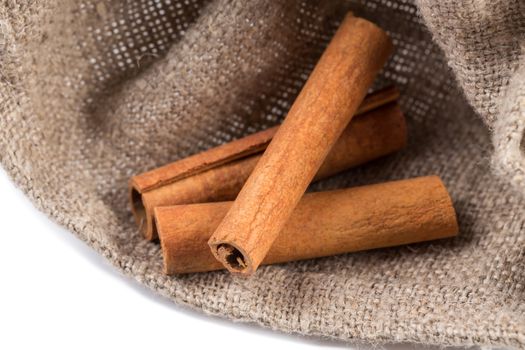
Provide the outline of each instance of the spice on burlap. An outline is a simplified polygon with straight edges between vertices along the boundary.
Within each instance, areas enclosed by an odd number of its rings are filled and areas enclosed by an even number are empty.
[[[0,7],[0,160],[3,167],[39,208],[96,249],[121,271],[172,300],[215,315],[258,324],[287,332],[327,337],[349,342],[414,342],[447,345],[481,345],[525,347],[525,276],[522,132],[524,116],[525,73],[522,46],[524,40],[525,14],[523,1],[420,1],[416,3],[378,0],[355,3],[340,2],[256,1],[82,1],[51,0],[43,2],[8,2]],[[374,88],[394,83],[401,91],[401,107],[408,119],[409,144],[405,151],[314,185],[316,190],[327,190],[438,173],[451,193],[458,216],[460,234],[452,240],[262,267],[251,280],[238,280],[221,271],[170,278],[163,275],[160,247],[141,238],[127,206],[127,181],[131,176],[277,124],[283,118],[345,13],[349,9],[387,30],[397,48]],[[482,119],[494,130],[492,136]]]

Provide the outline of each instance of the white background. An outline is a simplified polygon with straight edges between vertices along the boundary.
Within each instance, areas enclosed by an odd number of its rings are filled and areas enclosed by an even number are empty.
[[[66,230],[49,220],[46,216],[35,209],[30,202],[10,181],[4,171],[0,167],[0,217],[2,238],[0,246],[0,349],[148,349],[155,350],[196,348],[231,349],[235,347],[251,350],[261,349],[338,348],[348,348],[347,344],[274,332],[254,325],[239,324],[209,316],[178,306],[159,296],[119,273],[100,256]],[[390,345],[387,349],[416,349],[422,347],[409,345]],[[365,350],[369,346],[358,346]]]

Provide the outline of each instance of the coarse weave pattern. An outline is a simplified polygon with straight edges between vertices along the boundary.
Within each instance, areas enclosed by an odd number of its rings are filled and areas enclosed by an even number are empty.
[[[525,348],[525,215],[523,197],[525,178],[522,137],[525,124],[525,9],[523,0],[401,1],[390,0],[305,2],[299,1],[103,0],[5,0],[0,4],[0,158],[2,165],[38,207],[96,249],[123,272],[174,301],[235,320],[250,321],[287,332],[374,343],[406,341],[447,345],[483,344]],[[433,174],[440,175],[451,191],[462,231],[456,239],[264,267],[251,279],[237,279],[222,271],[168,278],[162,274],[159,245],[142,240],[127,206],[126,185],[130,176],[280,122],[348,8],[380,25],[390,33],[397,49],[375,86],[395,83],[402,92],[401,103],[409,122],[410,141],[407,150],[315,185],[320,190]]]

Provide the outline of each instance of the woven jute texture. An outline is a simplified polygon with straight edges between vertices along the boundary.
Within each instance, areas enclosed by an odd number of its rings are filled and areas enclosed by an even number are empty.
[[[329,337],[351,342],[416,342],[449,345],[498,345],[525,348],[525,168],[522,137],[525,124],[525,3],[521,0],[404,1],[382,0],[351,2],[150,0],[86,1],[48,0],[44,1],[8,0],[0,3],[0,138],[2,166],[41,210],[70,230],[108,259],[119,270],[178,303],[238,321],[249,321],[286,332]],[[130,176],[280,122],[348,8],[377,23],[390,33],[397,50],[374,87],[395,83],[402,92],[401,105],[408,119],[410,138],[408,149],[313,186],[316,191],[432,174],[440,175],[451,191],[462,231],[456,239],[264,267],[252,279],[240,279],[223,272],[167,277],[162,274],[159,245],[142,240],[127,207],[126,185]]]

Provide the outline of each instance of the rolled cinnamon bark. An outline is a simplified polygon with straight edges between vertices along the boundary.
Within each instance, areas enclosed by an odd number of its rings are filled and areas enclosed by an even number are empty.
[[[213,254],[230,272],[247,275],[252,274],[263,260],[330,150],[353,116],[377,73],[383,66],[392,50],[392,44],[385,32],[367,20],[347,15],[317,64],[289,112],[240,192],[226,216],[210,239],[209,244]]]
[[[311,193],[304,195],[263,261],[263,265],[332,255],[363,250],[400,245],[455,236],[458,232],[456,217],[452,202],[444,185],[438,177],[430,176],[327,192]],[[217,202],[155,208],[155,214],[164,260],[164,271],[169,274],[210,271],[225,268],[222,264],[214,258],[207,245],[208,239],[231,207],[232,202]],[[243,263],[235,261],[238,257],[231,255],[232,263]]]
[[[269,129],[195,155],[133,177],[130,181],[130,196],[132,212],[145,238],[152,240],[158,238],[153,218],[153,207],[160,206],[216,201],[233,200],[236,196],[253,170],[263,151],[279,127]],[[317,177],[318,180],[346,169],[399,150],[406,144],[406,128],[403,115],[394,101],[399,95],[395,88],[388,88],[367,96],[357,113],[361,115],[349,124],[329,155]]]

